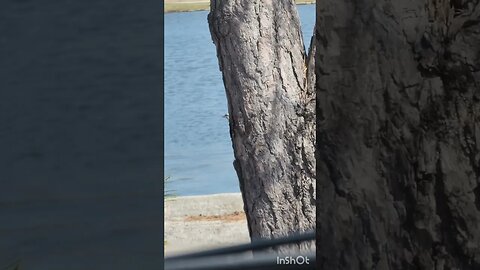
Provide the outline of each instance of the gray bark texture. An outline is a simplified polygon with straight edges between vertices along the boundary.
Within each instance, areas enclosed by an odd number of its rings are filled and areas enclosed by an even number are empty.
[[[229,109],[230,131],[233,144],[235,159],[234,165],[239,178],[251,239],[260,238],[267,239],[315,229],[315,96],[312,83],[309,87],[307,81],[314,81],[313,77],[307,80],[307,61],[297,11],[293,0],[218,0],[212,2],[209,23],[212,37],[217,49],[217,54],[227,96]]]
[[[317,40],[316,66],[318,167],[317,172],[317,255],[318,269],[434,269],[439,270],[454,269],[467,270],[480,269],[480,119],[480,6],[479,1],[411,0],[317,0]]]

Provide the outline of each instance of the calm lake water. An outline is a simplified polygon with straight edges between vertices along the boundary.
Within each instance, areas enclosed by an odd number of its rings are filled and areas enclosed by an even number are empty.
[[[163,259],[161,169],[161,97],[161,39],[157,34],[161,29],[161,14],[157,1],[139,1],[134,3],[128,0],[102,1],[2,1],[0,12],[0,270],[11,269],[8,265],[19,262],[23,270],[103,270],[162,269]]]
[[[214,45],[211,40],[207,22],[207,11],[184,13],[171,13],[165,15],[165,112],[164,116],[165,138],[165,175],[170,177],[172,181],[168,184],[167,189],[171,189],[177,195],[191,195],[235,192],[239,192],[238,180],[232,164],[234,157],[229,133],[228,120],[222,117],[228,112],[224,87],[219,69]],[[315,5],[302,5],[298,7],[301,20],[305,43],[309,45],[315,20]]]

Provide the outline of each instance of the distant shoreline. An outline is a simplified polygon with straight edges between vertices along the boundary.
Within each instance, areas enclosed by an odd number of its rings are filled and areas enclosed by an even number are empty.
[[[166,0],[164,4],[164,13],[183,12],[198,11],[205,10],[209,10],[210,6],[210,1],[200,0]],[[317,1],[313,0],[296,0],[296,3],[300,5],[307,4],[313,4]]]

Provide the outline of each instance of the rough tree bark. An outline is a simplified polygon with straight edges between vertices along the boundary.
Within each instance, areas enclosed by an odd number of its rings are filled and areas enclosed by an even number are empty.
[[[480,1],[412,0],[323,0],[317,2],[317,128],[318,157],[317,258],[319,269],[462,269],[480,269],[480,124],[479,120],[480,112]]]
[[[312,85],[307,84],[307,61],[297,11],[293,0],[218,0],[212,1],[209,19],[210,30],[215,44],[228,100],[230,127],[230,132],[233,144],[235,159],[234,165],[239,178],[251,238],[271,238],[315,229],[315,97]]]

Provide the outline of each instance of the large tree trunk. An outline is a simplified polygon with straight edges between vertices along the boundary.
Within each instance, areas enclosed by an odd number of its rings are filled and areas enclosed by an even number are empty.
[[[317,124],[318,154],[317,259],[320,269],[463,269],[480,269],[480,124],[479,120],[480,82],[480,1],[455,1],[435,0],[413,1],[361,0],[323,0],[317,2]]]
[[[307,86],[307,62],[297,11],[293,0],[218,0],[212,2],[209,21],[212,37],[217,49],[217,54],[227,96],[229,109],[230,131],[233,144],[235,159],[234,165],[238,175],[243,196],[251,238],[272,238],[315,229],[315,114],[315,100],[313,88]]]

